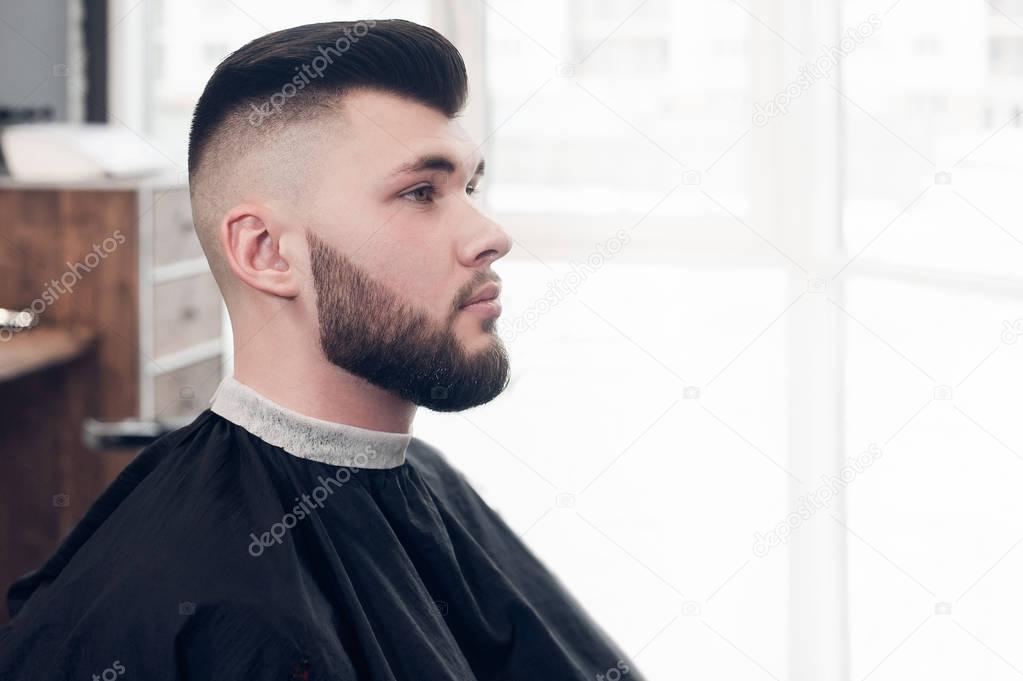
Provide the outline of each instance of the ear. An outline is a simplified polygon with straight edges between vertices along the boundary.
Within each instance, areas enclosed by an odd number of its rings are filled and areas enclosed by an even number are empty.
[[[222,250],[229,265],[236,277],[252,288],[270,295],[286,298],[297,298],[301,285],[301,278],[296,270],[280,250],[282,230],[276,227],[265,207],[252,204],[241,204],[233,208],[225,215],[219,230]]]

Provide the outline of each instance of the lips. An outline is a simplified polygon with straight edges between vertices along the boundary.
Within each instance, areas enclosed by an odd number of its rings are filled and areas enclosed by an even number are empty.
[[[474,296],[467,301],[462,307],[467,307],[471,304],[492,300],[498,297],[500,293],[500,287],[495,283],[489,283],[480,288]]]

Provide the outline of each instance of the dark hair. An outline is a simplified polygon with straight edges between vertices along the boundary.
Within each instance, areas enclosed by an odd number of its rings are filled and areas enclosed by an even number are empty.
[[[210,142],[227,118],[248,112],[248,124],[259,127],[266,116],[274,116],[277,123],[303,116],[326,99],[335,98],[354,88],[371,88],[413,99],[453,117],[461,111],[467,97],[467,79],[464,61],[455,46],[435,30],[409,21],[393,19],[387,20],[341,21],[309,24],[274,32],[253,40],[231,54],[219,64],[207,83],[193,113],[188,150],[188,174],[194,175]]]

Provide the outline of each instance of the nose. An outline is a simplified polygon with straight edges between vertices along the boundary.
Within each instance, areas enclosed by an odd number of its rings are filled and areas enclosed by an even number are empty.
[[[495,222],[474,207],[471,207],[472,215],[472,228],[468,237],[462,247],[459,258],[464,266],[471,268],[476,268],[488,265],[505,256],[512,248],[513,242],[510,236]]]

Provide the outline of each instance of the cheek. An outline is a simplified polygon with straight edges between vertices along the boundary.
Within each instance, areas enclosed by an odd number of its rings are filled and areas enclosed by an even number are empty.
[[[429,250],[429,245],[406,243],[392,252],[380,266],[378,277],[402,300],[407,302],[416,308],[427,312],[435,319],[444,318],[448,313],[458,289],[458,282],[454,280],[451,262],[443,253]]]
[[[384,224],[369,239],[359,259],[378,281],[385,284],[400,299],[429,314],[435,319],[443,319],[448,315],[455,296],[467,277],[458,278],[458,265],[448,231],[443,227],[447,221],[440,211],[420,211],[411,205],[397,208],[387,206],[378,217]]]

